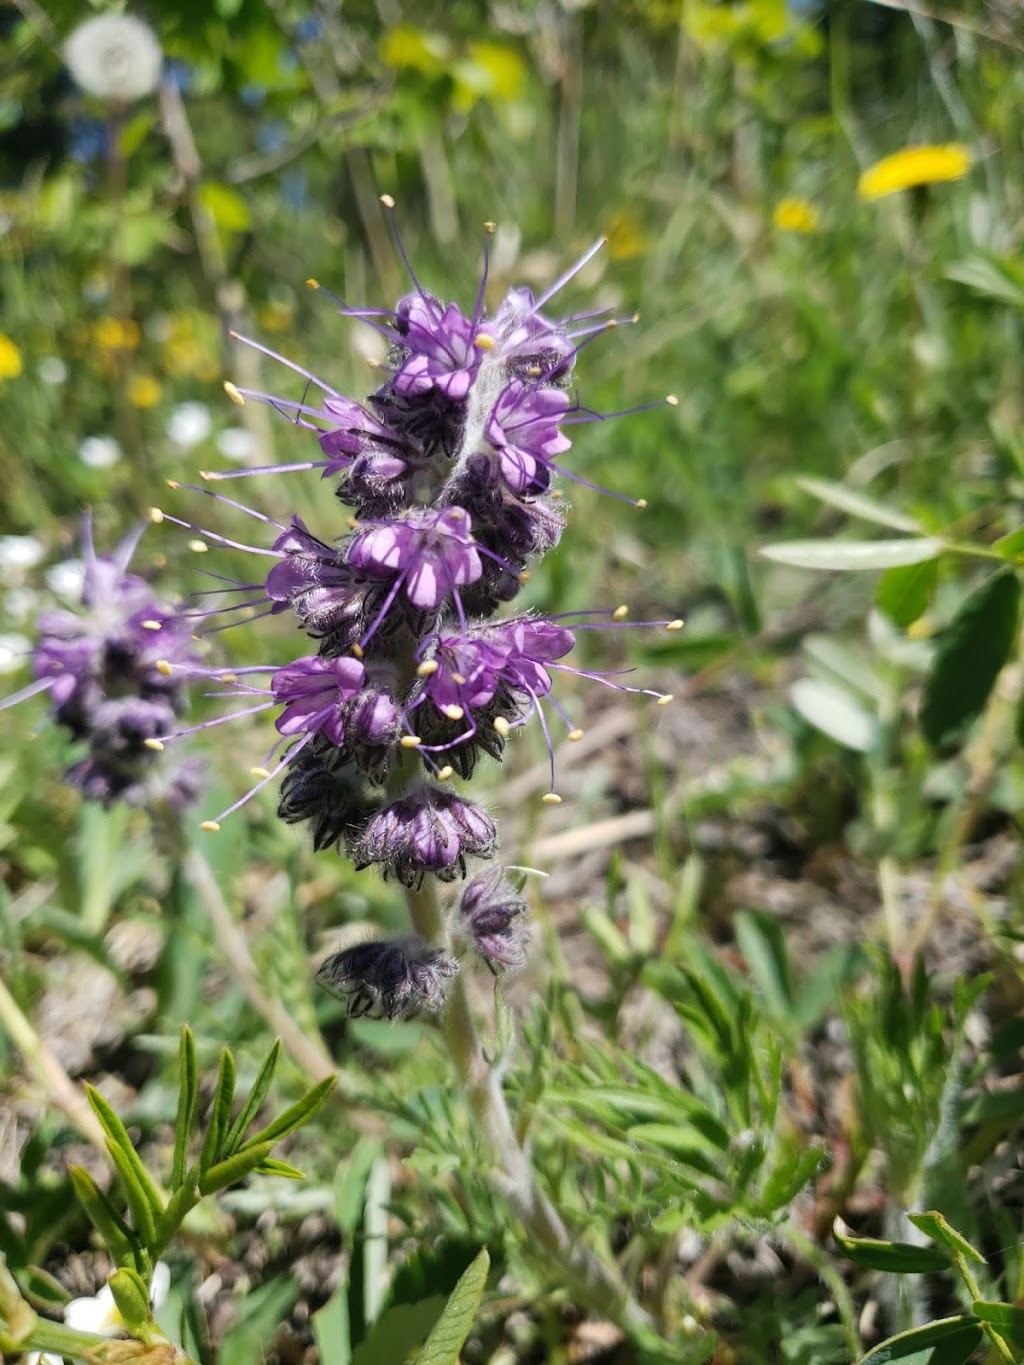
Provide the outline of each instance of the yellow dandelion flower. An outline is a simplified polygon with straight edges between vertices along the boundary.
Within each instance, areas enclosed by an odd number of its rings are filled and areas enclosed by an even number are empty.
[[[136,408],[145,409],[152,408],[159,402],[162,395],[162,386],[153,376],[142,374],[131,377],[128,387],[127,394],[129,403]]]
[[[606,216],[602,224],[604,233],[608,240],[609,257],[613,260],[629,260],[642,255],[648,243],[642,223],[631,211],[624,209],[612,213]]]
[[[962,178],[970,168],[971,158],[967,148],[960,144],[924,145],[907,147],[882,159],[866,169],[859,178],[857,188],[858,197],[866,201],[872,201],[913,187],[954,180]]]
[[[134,349],[139,344],[140,334],[137,324],[131,319],[122,319],[111,316],[105,316],[96,321],[92,329],[93,340],[100,348],[113,351]]]
[[[783,231],[808,234],[816,231],[820,224],[820,214],[816,207],[806,200],[795,198],[785,198],[776,205],[773,215],[774,226]]]
[[[0,380],[16,378],[22,373],[23,365],[21,353],[13,341],[5,335],[0,332]]]

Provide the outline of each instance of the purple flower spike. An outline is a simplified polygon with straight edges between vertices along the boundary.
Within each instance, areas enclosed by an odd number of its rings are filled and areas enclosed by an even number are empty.
[[[456,933],[495,972],[505,969],[518,970],[525,965],[529,941],[529,930],[523,919],[527,910],[526,902],[505,876],[505,868],[497,867],[480,874],[468,882],[461,896],[456,921]]]
[[[424,787],[382,808],[349,843],[350,855],[358,868],[380,865],[386,876],[392,874],[405,886],[416,886],[428,872],[447,882],[465,874],[467,856],[490,857],[494,850],[497,837],[494,823],[481,807],[435,787]]]
[[[300,659],[276,671],[272,677],[271,690],[275,700],[285,706],[275,723],[278,730],[285,737],[321,733],[333,744],[340,748],[344,745],[346,736],[347,703],[359,695],[365,680],[365,669],[357,659],[350,657],[330,659],[314,656]]]
[[[347,561],[349,566],[370,578],[402,584],[409,602],[420,611],[435,611],[451,591],[478,580],[482,572],[480,556],[473,538],[470,518],[462,508],[449,507],[440,511],[416,509],[393,521],[384,521],[356,534],[348,546]]]
[[[367,1016],[392,1020],[407,1019],[422,1013],[437,1014],[444,1005],[449,982],[459,971],[458,963],[439,950],[429,947],[423,939],[414,934],[400,938],[362,943],[327,958],[318,969],[317,980],[329,993],[344,1001],[350,1017]]]

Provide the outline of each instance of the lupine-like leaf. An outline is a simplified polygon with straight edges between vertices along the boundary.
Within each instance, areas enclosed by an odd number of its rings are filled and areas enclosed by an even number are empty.
[[[924,562],[937,557],[944,549],[943,541],[930,537],[900,538],[868,541],[810,540],[787,542],[760,548],[760,555],[764,558],[794,567],[830,571],[859,571],[882,570]]]
[[[484,1292],[490,1263],[487,1248],[482,1248],[479,1254],[460,1279],[444,1310],[428,1336],[418,1360],[418,1365],[456,1365],[463,1345],[471,1329]]]
[[[836,1243],[846,1258],[858,1265],[893,1273],[931,1273],[948,1269],[951,1261],[951,1255],[942,1247],[925,1247],[912,1244],[846,1236],[837,1227],[832,1230]]]
[[[796,482],[797,486],[819,500],[852,516],[896,530],[913,533],[922,531],[920,523],[913,518],[869,496],[838,482],[810,477],[797,477]]]
[[[132,1171],[138,1189],[145,1198],[154,1216],[158,1216],[163,1212],[164,1202],[159,1192],[132,1143],[124,1124],[104,1097],[94,1087],[86,1085],[86,1093],[90,1104],[106,1133],[112,1150],[116,1147],[123,1155],[127,1168]]]
[[[901,1361],[908,1365],[966,1365],[973,1355],[982,1338],[982,1331],[977,1322],[965,1315],[938,1320],[893,1337],[880,1344],[862,1358],[858,1365],[887,1365],[891,1362]]]
[[[986,1264],[984,1256],[965,1238],[951,1226],[942,1214],[936,1211],[908,1214],[909,1221],[933,1241],[947,1245],[953,1253],[962,1255],[982,1265]]]
[[[232,1124],[223,1143],[223,1150],[225,1157],[233,1154],[249,1126],[255,1118],[267,1094],[273,1078],[280,1055],[281,1044],[279,1038],[274,1043],[263,1062],[242,1108]]]
[[[268,1142],[275,1143],[307,1122],[323,1104],[335,1085],[338,1077],[332,1075],[325,1078],[314,1086],[298,1101],[239,1148],[240,1153]]]
[[[199,1188],[205,1196],[238,1182],[254,1171],[269,1155],[274,1145],[272,1141],[248,1147],[211,1166],[200,1176]]]
[[[132,1231],[120,1216],[108,1198],[99,1188],[92,1176],[82,1166],[70,1165],[69,1174],[76,1196],[103,1240],[113,1259],[119,1263],[131,1256],[132,1246]]]
[[[172,1171],[172,1188],[177,1189],[183,1181],[186,1167],[188,1143],[194,1119],[198,1096],[198,1072],[195,1041],[191,1030],[187,1025],[182,1028],[179,1049],[179,1094],[175,1125],[175,1135]]]
[[[972,1303],[972,1311],[979,1320],[989,1323],[1001,1337],[1019,1347],[1024,1347],[1024,1308],[1001,1302],[994,1302],[979,1300]]]

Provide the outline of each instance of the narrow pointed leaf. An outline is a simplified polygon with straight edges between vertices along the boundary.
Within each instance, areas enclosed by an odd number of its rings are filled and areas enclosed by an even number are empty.
[[[130,1330],[137,1331],[149,1321],[151,1316],[147,1287],[137,1272],[130,1268],[122,1267],[113,1274],[108,1282],[119,1312]]]
[[[307,1180],[306,1174],[286,1161],[271,1157],[265,1159],[256,1169],[258,1174],[265,1175],[275,1175],[280,1177],[298,1180]]]
[[[819,678],[803,678],[795,681],[790,688],[790,700],[794,708],[807,723],[843,747],[859,753],[868,753],[877,745],[878,727],[875,715],[845,688],[837,684]]]
[[[911,1244],[873,1239],[849,1237],[842,1233],[837,1226],[832,1231],[837,1245],[844,1256],[855,1264],[892,1273],[930,1273],[948,1269],[952,1258],[950,1253],[943,1247],[927,1247]]]
[[[908,1220],[933,1241],[947,1245],[954,1254],[958,1253],[981,1265],[986,1265],[985,1257],[965,1238],[951,1226],[943,1215],[935,1210],[926,1212],[908,1214]]]
[[[199,1188],[204,1195],[208,1195],[240,1181],[255,1170],[269,1155],[274,1145],[271,1141],[253,1147],[249,1147],[212,1166],[201,1175],[199,1182]]]
[[[933,536],[867,541],[813,540],[785,542],[760,548],[761,557],[794,567],[830,571],[859,571],[882,570],[924,562],[937,557],[944,549],[943,542]]]
[[[922,527],[914,518],[845,485],[837,482],[810,477],[797,477],[796,482],[798,487],[827,504],[858,518],[897,530],[913,533],[922,531]]]
[[[255,1081],[243,1106],[230,1128],[224,1141],[223,1146],[225,1156],[233,1154],[246,1131],[255,1118],[269,1090],[279,1058],[281,1047],[280,1040],[276,1040],[262,1065]]]
[[[459,1280],[440,1317],[431,1330],[418,1360],[418,1365],[457,1365],[462,1348],[471,1329],[483,1295],[489,1268],[489,1254],[484,1247]]]
[[[133,1172],[137,1186],[144,1195],[155,1217],[163,1213],[164,1201],[132,1143],[122,1121],[102,1095],[93,1086],[86,1086],[86,1094],[92,1108],[108,1136],[110,1145],[122,1152],[127,1166]]]
[[[235,1085],[235,1066],[233,1056],[225,1046],[221,1052],[216,1086],[207,1123],[207,1128],[199,1159],[200,1172],[204,1172],[219,1161],[223,1144],[222,1140],[228,1129]]]
[[[982,1331],[978,1323],[969,1317],[959,1316],[939,1320],[893,1337],[878,1345],[859,1361],[857,1365],[887,1365],[891,1362],[901,1361],[908,1365],[967,1365],[982,1338]]]
[[[337,1077],[333,1075],[327,1077],[312,1088],[298,1101],[272,1122],[243,1144],[239,1151],[242,1152],[267,1142],[276,1142],[308,1121],[320,1108],[336,1084]]]
[[[132,1245],[131,1230],[118,1213],[106,1195],[100,1190],[92,1176],[82,1166],[70,1165],[69,1173],[76,1196],[101,1237],[115,1262],[119,1262],[130,1256]]]
[[[163,1212],[163,1208],[155,1212],[138,1177],[137,1169],[120,1146],[108,1138],[107,1147],[116,1168],[132,1219],[133,1228],[138,1237],[146,1247],[156,1239],[156,1218]]]
[[[1001,570],[988,578],[970,594],[941,636],[925,686],[921,715],[922,731],[932,746],[941,746],[956,738],[962,730],[982,712],[1000,671],[1008,661],[1014,646],[1020,609],[1020,584],[1012,570]]]
[[[919,619],[927,609],[932,599],[938,580],[938,560],[931,559],[922,563],[889,569],[882,576],[879,582],[875,600],[879,609],[897,625],[905,629]]]
[[[198,1070],[194,1036],[186,1024],[182,1029],[179,1047],[179,1094],[175,1125],[175,1135],[172,1171],[172,1188],[176,1189],[181,1185],[186,1169],[188,1142],[194,1119],[198,1096]]]
[[[186,1174],[170,1199],[163,1214],[157,1221],[156,1237],[152,1250],[153,1257],[158,1257],[176,1234],[187,1215],[198,1202],[200,1197],[199,1189],[195,1182],[195,1170]]]

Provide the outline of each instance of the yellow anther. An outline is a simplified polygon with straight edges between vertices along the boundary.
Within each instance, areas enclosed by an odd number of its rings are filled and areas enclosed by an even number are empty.
[[[382,205],[389,209],[394,209],[395,205],[395,199],[389,194],[384,194],[380,196],[380,201]]]
[[[562,490],[557,488],[549,490],[548,496],[553,500],[558,500],[563,498],[564,494]]]
[[[219,823],[212,820],[201,822],[200,829],[207,832],[218,832],[221,827]]]
[[[639,510],[645,510],[648,506],[648,501],[644,497],[635,501],[634,505]]]
[[[612,612],[612,619],[615,621],[621,621],[628,615],[629,609],[628,604],[621,604]]]
[[[204,481],[215,481],[222,477],[221,475],[213,471],[199,470],[199,477]]]
[[[167,487],[175,491],[180,490],[180,484],[177,480],[168,479],[165,481]]]
[[[544,794],[542,798],[542,802],[549,805],[557,805],[562,803],[562,798],[556,793],[552,791]]]
[[[584,734],[584,730],[580,728],[576,728],[568,733],[568,739],[572,742],[577,742],[583,738]]]
[[[541,367],[536,365],[529,366],[527,371],[528,377],[535,378],[539,377],[542,373]]]
[[[675,407],[678,406],[678,400],[677,396],[673,394],[666,395],[665,401],[667,405]]]
[[[157,661],[155,666],[158,672],[165,677],[171,675],[172,669],[171,663],[166,660],[162,659]]]
[[[353,530],[358,529],[359,524],[358,519],[354,516],[349,516],[346,520],[348,527]]]
[[[485,352],[492,352],[496,347],[496,342],[494,338],[486,333],[479,333],[474,337],[473,342],[474,346],[479,350]]]
[[[313,290],[318,290],[320,287],[319,281],[312,277],[310,277],[305,282],[307,287]]]
[[[151,507],[148,511],[149,520],[153,524],[161,524],[164,519],[164,515],[161,509],[157,507]]]
[[[452,520],[460,520],[466,516],[466,512],[463,508],[455,506],[448,509],[448,514]]]
[[[657,699],[657,705],[662,706],[668,705],[670,703],[674,700],[674,694],[664,694]]]
[[[194,539],[187,542],[188,549],[196,553],[204,553],[208,551],[209,547],[206,542],[198,539]]]
[[[447,782],[454,774],[454,770],[452,766],[446,765],[439,770],[437,774],[437,780],[442,783]]]
[[[452,679],[457,685],[462,686],[466,684],[467,680],[465,676],[457,673],[452,673]]]
[[[519,583],[524,585],[530,581],[531,575],[529,571],[522,571],[517,577]]]
[[[665,629],[668,631],[677,631],[683,628],[684,622],[682,618],[677,618],[667,623]]]
[[[162,752],[165,747],[164,743],[158,739],[154,738],[147,738],[144,742],[144,747],[156,752]]]
[[[503,738],[507,737],[510,731],[510,723],[505,717],[498,715],[492,722],[494,730]]]
[[[234,383],[227,381],[223,386],[225,392],[231,401],[239,406],[245,406],[245,398]],[[233,333],[232,336],[238,335]]]
[[[360,660],[364,657],[364,651],[358,643],[354,643],[351,647],[351,652],[354,657]]]
[[[429,677],[438,671],[440,667],[439,662],[435,659],[428,659],[419,664],[416,671],[418,676],[423,677]]]
[[[464,708],[456,704],[450,704],[441,709],[448,718],[454,721],[461,720],[465,714]]]
[[[414,749],[418,747],[422,744],[422,740],[419,736],[413,735],[406,735],[401,738],[400,743],[401,747],[408,749]]]
[[[492,235],[496,230],[497,224],[491,220],[486,220],[483,225],[484,230],[488,235]]]
[[[142,628],[152,631],[158,631],[162,629],[162,623],[157,620],[146,620],[141,623]]]
[[[254,766],[249,769],[250,775],[262,779],[269,778],[271,774],[267,768],[262,766]]]

